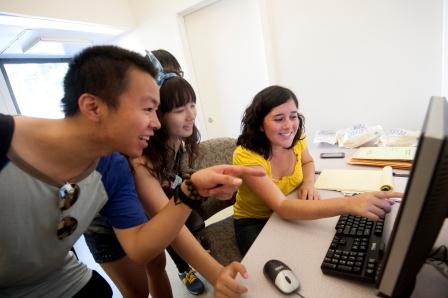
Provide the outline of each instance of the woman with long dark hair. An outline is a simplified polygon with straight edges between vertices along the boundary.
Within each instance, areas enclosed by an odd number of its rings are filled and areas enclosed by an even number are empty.
[[[283,219],[315,219],[334,216],[346,213],[358,215],[377,220],[391,210],[392,203],[386,198],[401,195],[393,192],[380,192],[366,193],[350,197],[319,200],[319,195],[314,186],[315,167],[313,159],[307,148],[307,140],[304,130],[304,117],[299,112],[299,104],[296,96],[290,89],[279,86],[270,86],[259,92],[245,111],[242,121],[242,132],[237,141],[237,147],[234,152],[233,159],[233,164],[265,169],[267,175],[263,177],[243,177],[243,183],[238,189],[234,206],[234,227],[240,251],[244,256],[274,211]],[[297,199],[291,200],[285,197],[295,189],[299,189]]]

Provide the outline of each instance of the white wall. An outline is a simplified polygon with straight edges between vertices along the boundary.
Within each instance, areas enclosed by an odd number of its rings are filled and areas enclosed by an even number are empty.
[[[188,14],[184,15],[186,37],[194,71],[194,75],[197,88],[196,92],[200,100],[203,113],[205,130],[203,134],[208,138],[216,138],[224,135],[237,138],[240,133],[240,120],[250,98],[261,89],[268,85],[268,80],[260,13],[257,0],[220,0]]]
[[[149,50],[162,48],[171,52],[179,61],[182,66],[187,64],[184,53],[181,36],[182,33],[179,24],[179,18],[178,14],[190,8],[203,2],[213,2],[208,0],[204,1],[194,0],[172,0],[168,1],[162,0],[129,0],[130,6],[135,19],[135,29],[120,40],[116,41],[123,46],[130,40],[134,39],[139,41],[139,45]]]
[[[440,95],[442,91],[443,4],[444,0],[367,0],[363,1],[351,0],[344,1],[326,0],[283,0],[279,1],[259,0],[261,11],[268,68],[271,81],[291,88],[299,97],[301,108],[307,119],[307,131],[311,137],[317,129],[332,129],[342,128],[355,123],[380,124],[387,128],[398,127],[412,129],[420,129],[428,99],[432,95]],[[140,1],[130,1],[138,25],[134,33],[136,37],[141,36],[142,45],[151,48],[166,48],[176,54],[184,65],[190,66],[189,58],[183,55],[186,46],[182,42],[182,33],[179,28],[177,14],[191,6],[199,6],[201,1],[162,0]],[[240,47],[239,43],[228,46]]]
[[[443,61],[442,66],[443,64],[442,81],[442,95],[448,98],[448,0],[444,0],[443,2],[444,8],[443,12],[443,16],[442,18],[444,23],[443,28],[443,41],[444,45],[443,50]]]
[[[7,13],[42,17],[46,18],[66,20],[100,24],[121,27],[130,27],[134,25],[134,18],[132,14],[127,0],[78,0],[74,1],[62,0],[2,0],[0,3],[0,12]]]
[[[270,30],[275,64],[275,76],[278,83],[292,88],[298,95],[307,120],[307,130],[312,133],[318,129],[342,128],[355,123],[380,124],[386,128],[397,127],[412,129],[420,129],[429,96],[441,94],[442,50],[442,0],[367,0],[363,1],[351,0],[344,1],[324,0],[284,0],[268,2]]]

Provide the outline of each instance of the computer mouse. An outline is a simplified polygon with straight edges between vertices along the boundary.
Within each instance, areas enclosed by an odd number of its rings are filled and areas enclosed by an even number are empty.
[[[266,276],[276,287],[280,291],[285,294],[290,294],[298,290],[300,285],[298,279],[288,266],[282,262],[278,260],[273,259],[266,262],[264,266],[263,271]]]

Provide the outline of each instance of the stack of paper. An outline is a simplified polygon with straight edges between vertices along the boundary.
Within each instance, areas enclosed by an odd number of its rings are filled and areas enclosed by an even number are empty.
[[[393,190],[393,178],[392,167],[387,166],[380,170],[349,170],[327,169],[322,171],[315,184],[315,188],[320,189],[340,191],[350,193],[354,193],[374,191],[381,191],[379,190],[388,191]]]
[[[350,164],[358,165],[377,166],[382,167],[386,166],[390,166],[397,169],[410,169],[416,152],[416,147],[360,147],[355,153],[348,162]]]

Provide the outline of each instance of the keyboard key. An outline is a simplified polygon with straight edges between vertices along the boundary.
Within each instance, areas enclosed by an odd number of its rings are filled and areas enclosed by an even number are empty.
[[[332,269],[336,269],[337,265],[329,263],[323,263],[322,266],[324,268]]]
[[[345,271],[352,271],[352,267],[343,265],[339,265],[338,264],[337,269]]]

